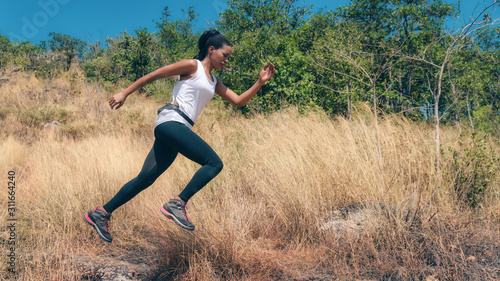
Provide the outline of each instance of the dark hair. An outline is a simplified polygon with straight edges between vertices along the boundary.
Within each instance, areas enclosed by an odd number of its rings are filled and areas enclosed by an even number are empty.
[[[198,41],[199,53],[193,58],[195,59],[202,60],[206,57],[209,47],[212,46],[216,49],[218,49],[224,46],[225,45],[232,46],[232,45],[229,40],[216,30],[206,30],[201,36]]]

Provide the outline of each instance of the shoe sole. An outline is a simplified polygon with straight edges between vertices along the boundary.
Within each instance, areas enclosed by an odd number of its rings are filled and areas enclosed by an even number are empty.
[[[187,226],[186,226],[179,221],[175,216],[166,210],[162,207],[161,206],[161,211],[167,218],[171,219],[178,225],[187,230],[192,231],[194,230],[194,226],[191,228]]]
[[[88,213],[85,213],[85,221],[89,224],[93,226],[100,237],[101,238],[105,241],[110,243],[113,240],[110,240],[103,236],[101,232],[97,226],[88,215]]]

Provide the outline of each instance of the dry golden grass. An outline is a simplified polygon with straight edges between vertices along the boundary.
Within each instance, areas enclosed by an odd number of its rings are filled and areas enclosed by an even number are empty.
[[[446,179],[439,188],[434,174],[433,131],[432,125],[411,122],[401,117],[387,117],[380,121],[383,166],[379,166],[373,121],[368,109],[360,105],[352,121],[339,117],[332,120],[321,112],[299,113],[294,108],[266,116],[243,117],[216,100],[211,103],[193,129],[214,148],[225,164],[223,172],[192,198],[188,212],[197,230],[187,233],[165,219],[158,209],[170,198],[178,194],[197,169],[197,165],[179,156],[171,167],[150,187],[113,213],[111,229],[114,239],[111,245],[101,241],[83,219],[83,214],[97,205],[103,205],[129,180],[136,176],[153,142],[153,129],[156,110],[162,103],[156,99],[134,94],[119,111],[110,111],[106,99],[112,94],[95,85],[72,79],[70,75],[49,81],[41,81],[28,74],[20,73],[0,88],[0,154],[1,186],[7,186],[7,171],[16,171],[17,242],[18,280],[81,280],[84,275],[72,256],[96,257],[134,251],[159,258],[150,261],[162,269],[164,279],[195,280],[400,280],[433,278],[447,280],[498,278],[500,247],[499,177],[493,178],[482,206],[473,210],[459,204],[454,195],[451,181]],[[343,237],[322,229],[323,218],[331,211],[361,202],[380,202],[391,211],[381,214],[380,220],[353,237]],[[443,127],[442,146],[458,149],[458,133],[453,127]],[[7,221],[7,192],[0,194],[2,224]],[[43,129],[44,124],[57,119],[61,124],[53,129]],[[500,150],[499,143],[490,137],[489,145],[497,154]],[[443,171],[448,168],[445,156]]]

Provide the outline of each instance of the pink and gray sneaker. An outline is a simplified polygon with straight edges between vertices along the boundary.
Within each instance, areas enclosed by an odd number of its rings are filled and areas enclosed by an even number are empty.
[[[109,215],[104,209],[97,207],[92,211],[90,211],[85,214],[85,219],[87,223],[88,223],[94,227],[97,233],[104,241],[108,242],[112,242],[112,238],[109,232],[108,226],[108,222],[111,216],[110,212]]]
[[[177,224],[183,228],[192,231],[195,229],[195,226],[188,220],[186,212],[186,203],[181,200],[177,199],[172,199],[161,208],[161,212],[167,217],[173,220]]]

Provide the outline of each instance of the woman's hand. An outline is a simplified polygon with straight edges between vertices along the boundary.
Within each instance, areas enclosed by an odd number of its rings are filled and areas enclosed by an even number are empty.
[[[275,68],[273,64],[271,63],[266,63],[262,68],[260,72],[259,79],[261,81],[264,83],[271,79],[275,73]]]
[[[120,93],[114,95],[110,98],[109,103],[112,109],[118,109],[123,105],[127,97],[127,96],[124,92],[120,92]],[[116,108],[115,107],[116,105]]]

